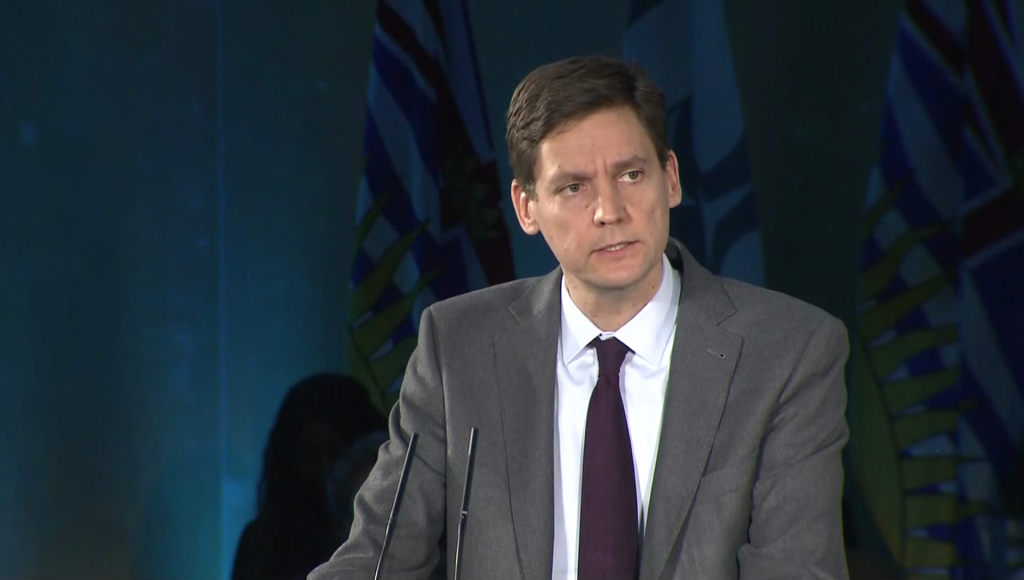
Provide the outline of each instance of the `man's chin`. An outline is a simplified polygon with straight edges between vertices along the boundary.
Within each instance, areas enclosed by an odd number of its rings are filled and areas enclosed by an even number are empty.
[[[652,274],[652,268],[644,268],[638,264],[622,267],[595,272],[587,282],[594,290],[620,294],[627,293],[640,287]]]
[[[621,275],[607,275],[594,278],[588,285],[595,291],[610,294],[625,294],[637,288],[643,277],[635,274],[629,275],[623,274]]]

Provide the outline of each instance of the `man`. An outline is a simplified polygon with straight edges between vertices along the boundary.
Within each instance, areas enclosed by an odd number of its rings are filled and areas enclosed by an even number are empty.
[[[841,528],[842,448],[846,442],[844,369],[848,346],[843,324],[821,310],[783,295],[710,274],[668,233],[670,208],[680,204],[682,194],[676,156],[669,148],[663,94],[640,69],[607,57],[570,58],[535,70],[516,89],[507,115],[507,138],[514,179],[510,190],[520,225],[527,234],[541,233],[561,266],[547,276],[505,284],[434,304],[423,313],[418,343],[390,420],[390,439],[357,497],[351,539],[309,577],[313,580],[372,578],[411,432],[420,434],[385,569],[388,579],[426,578],[435,564],[442,535],[455,547],[471,427],[479,430],[462,564],[463,578],[542,580],[846,578]],[[448,570],[454,566],[454,549],[447,550]]]

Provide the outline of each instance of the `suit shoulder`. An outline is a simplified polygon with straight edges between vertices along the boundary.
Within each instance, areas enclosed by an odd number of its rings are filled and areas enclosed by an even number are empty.
[[[492,321],[507,314],[509,305],[516,301],[540,282],[540,276],[515,280],[468,292],[433,303],[428,308],[435,322],[444,325],[459,325],[467,323],[478,325]]]
[[[722,277],[721,281],[724,289],[729,296],[737,310],[735,317],[737,323],[752,330],[758,330],[804,334],[810,334],[820,327],[833,331],[846,332],[845,325],[836,317],[818,306],[784,293],[768,289],[733,279]]]

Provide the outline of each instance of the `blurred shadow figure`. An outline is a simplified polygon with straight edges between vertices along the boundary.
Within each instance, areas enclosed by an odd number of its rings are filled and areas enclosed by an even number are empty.
[[[356,494],[375,464],[380,446],[388,440],[387,430],[381,429],[368,434],[353,442],[333,467],[328,482],[332,513],[336,522],[335,527],[343,534],[342,541],[347,538],[354,516],[353,504]]]
[[[381,446],[388,441],[389,434],[385,428],[371,433],[354,442],[336,464],[332,470],[329,483],[333,512],[337,523],[336,527],[343,533],[339,546],[347,538],[352,526],[354,517],[354,503],[356,495],[374,466]],[[443,580],[447,578],[446,555],[447,546],[443,534],[439,544],[440,557],[429,579],[430,580]]]
[[[385,420],[372,405],[364,387],[347,375],[324,373],[306,378],[291,387],[282,404],[264,450],[262,474],[259,482],[257,515],[244,529],[236,552],[232,574],[232,580],[289,580],[303,578],[314,568],[327,560],[348,534],[348,528],[339,529],[331,496],[330,481],[336,463],[356,441],[385,427]]]

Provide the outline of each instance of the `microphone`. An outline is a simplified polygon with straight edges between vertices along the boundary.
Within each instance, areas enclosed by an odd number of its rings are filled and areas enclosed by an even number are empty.
[[[467,467],[466,468],[464,491],[460,516],[459,526],[457,532],[457,537],[456,550],[454,564],[454,580],[460,580],[462,558],[463,538],[467,522],[472,479],[476,447],[477,430],[474,426],[470,432]]]
[[[414,455],[414,451],[418,441],[418,434],[412,431],[409,441],[409,445],[406,454],[395,497],[389,519],[386,526],[385,534],[374,577],[375,580],[380,580],[382,577],[383,564],[393,536],[399,510]]]

